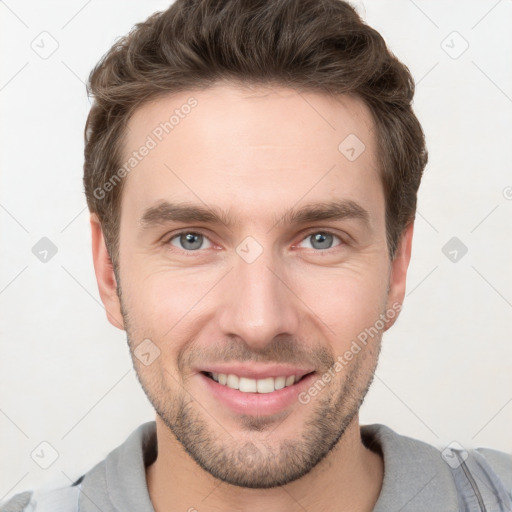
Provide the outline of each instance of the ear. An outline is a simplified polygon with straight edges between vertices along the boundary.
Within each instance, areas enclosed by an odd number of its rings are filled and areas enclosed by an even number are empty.
[[[395,322],[399,315],[405,295],[407,271],[411,256],[414,222],[411,222],[404,230],[401,237],[396,251],[394,260],[391,263],[391,269],[389,283],[389,289],[387,303],[387,311],[393,310],[397,313],[392,316],[390,314],[386,324],[385,331],[389,329]]]
[[[108,321],[114,326],[124,331],[124,325],[119,298],[117,294],[117,283],[111,260],[106,247],[100,222],[96,214],[92,213],[90,218],[92,241],[92,249],[94,268],[100,296],[106,311]]]

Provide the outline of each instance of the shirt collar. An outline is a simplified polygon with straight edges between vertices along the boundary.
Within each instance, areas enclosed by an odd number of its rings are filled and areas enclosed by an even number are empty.
[[[361,425],[361,438],[366,447],[382,455],[384,462],[384,477],[381,491],[373,512],[421,512],[457,510],[458,502],[450,470],[442,458],[438,449],[421,441],[397,434],[390,428],[381,424]],[[125,441],[85,475],[80,498],[80,511],[85,512],[97,512],[98,508],[104,512],[115,512],[133,510],[140,512],[155,512],[150,499],[146,481],[145,467],[155,460],[157,453],[156,422],[150,421],[139,426]]]
[[[398,434],[390,428],[381,424],[361,425],[361,438],[367,448],[380,453],[384,461],[384,476],[381,491],[373,512],[429,512],[433,510],[437,512],[459,510],[458,499],[452,475],[448,464],[443,460],[439,449],[422,441]]]

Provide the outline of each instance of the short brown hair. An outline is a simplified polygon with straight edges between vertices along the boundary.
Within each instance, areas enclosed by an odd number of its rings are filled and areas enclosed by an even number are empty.
[[[104,187],[121,165],[123,139],[127,122],[136,109],[148,101],[170,93],[205,89],[220,81],[250,85],[255,84],[285,86],[299,91],[357,95],[369,106],[375,121],[379,163],[386,203],[386,233],[389,256],[393,259],[403,230],[415,219],[417,192],[428,157],[422,128],[411,107],[414,91],[414,82],[408,69],[389,50],[378,32],[363,22],[353,7],[341,0],[176,0],[167,10],[153,14],[145,22],[136,24],[128,34],[118,40],[91,71],[86,91],[95,98],[85,125],[84,187],[89,210],[98,214],[113,267],[117,269],[119,245],[120,204],[124,180],[114,187]]]

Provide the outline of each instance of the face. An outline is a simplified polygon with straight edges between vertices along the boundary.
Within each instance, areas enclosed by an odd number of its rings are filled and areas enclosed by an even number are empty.
[[[237,486],[263,488],[286,484],[309,472],[334,448],[348,427],[354,423],[375,371],[383,332],[393,324],[403,297],[413,227],[407,230],[394,262],[389,260],[385,232],[385,200],[377,163],[372,116],[363,102],[355,97],[300,93],[284,88],[243,88],[218,84],[210,89],[161,98],[140,108],[129,121],[125,149],[126,161],[136,152],[144,154],[126,177],[121,205],[119,269],[117,279],[121,294],[119,299],[96,233],[95,265],[102,298],[111,317],[124,324],[138,378],[156,412],[188,454],[209,474]],[[164,124],[175,113],[172,127]]]

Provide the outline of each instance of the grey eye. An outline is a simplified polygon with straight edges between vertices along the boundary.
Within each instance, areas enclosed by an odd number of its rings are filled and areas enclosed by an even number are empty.
[[[333,239],[337,239],[341,241],[339,237],[333,234],[326,232],[319,231],[319,232],[309,234],[304,240],[311,240],[311,248],[319,250],[324,250],[332,248]]]
[[[189,251],[194,251],[200,249],[203,242],[208,240],[205,236],[199,233],[189,232],[183,232],[176,235],[171,239],[170,243],[178,248],[183,249]],[[173,242],[178,241],[180,245],[175,245],[177,244]]]

